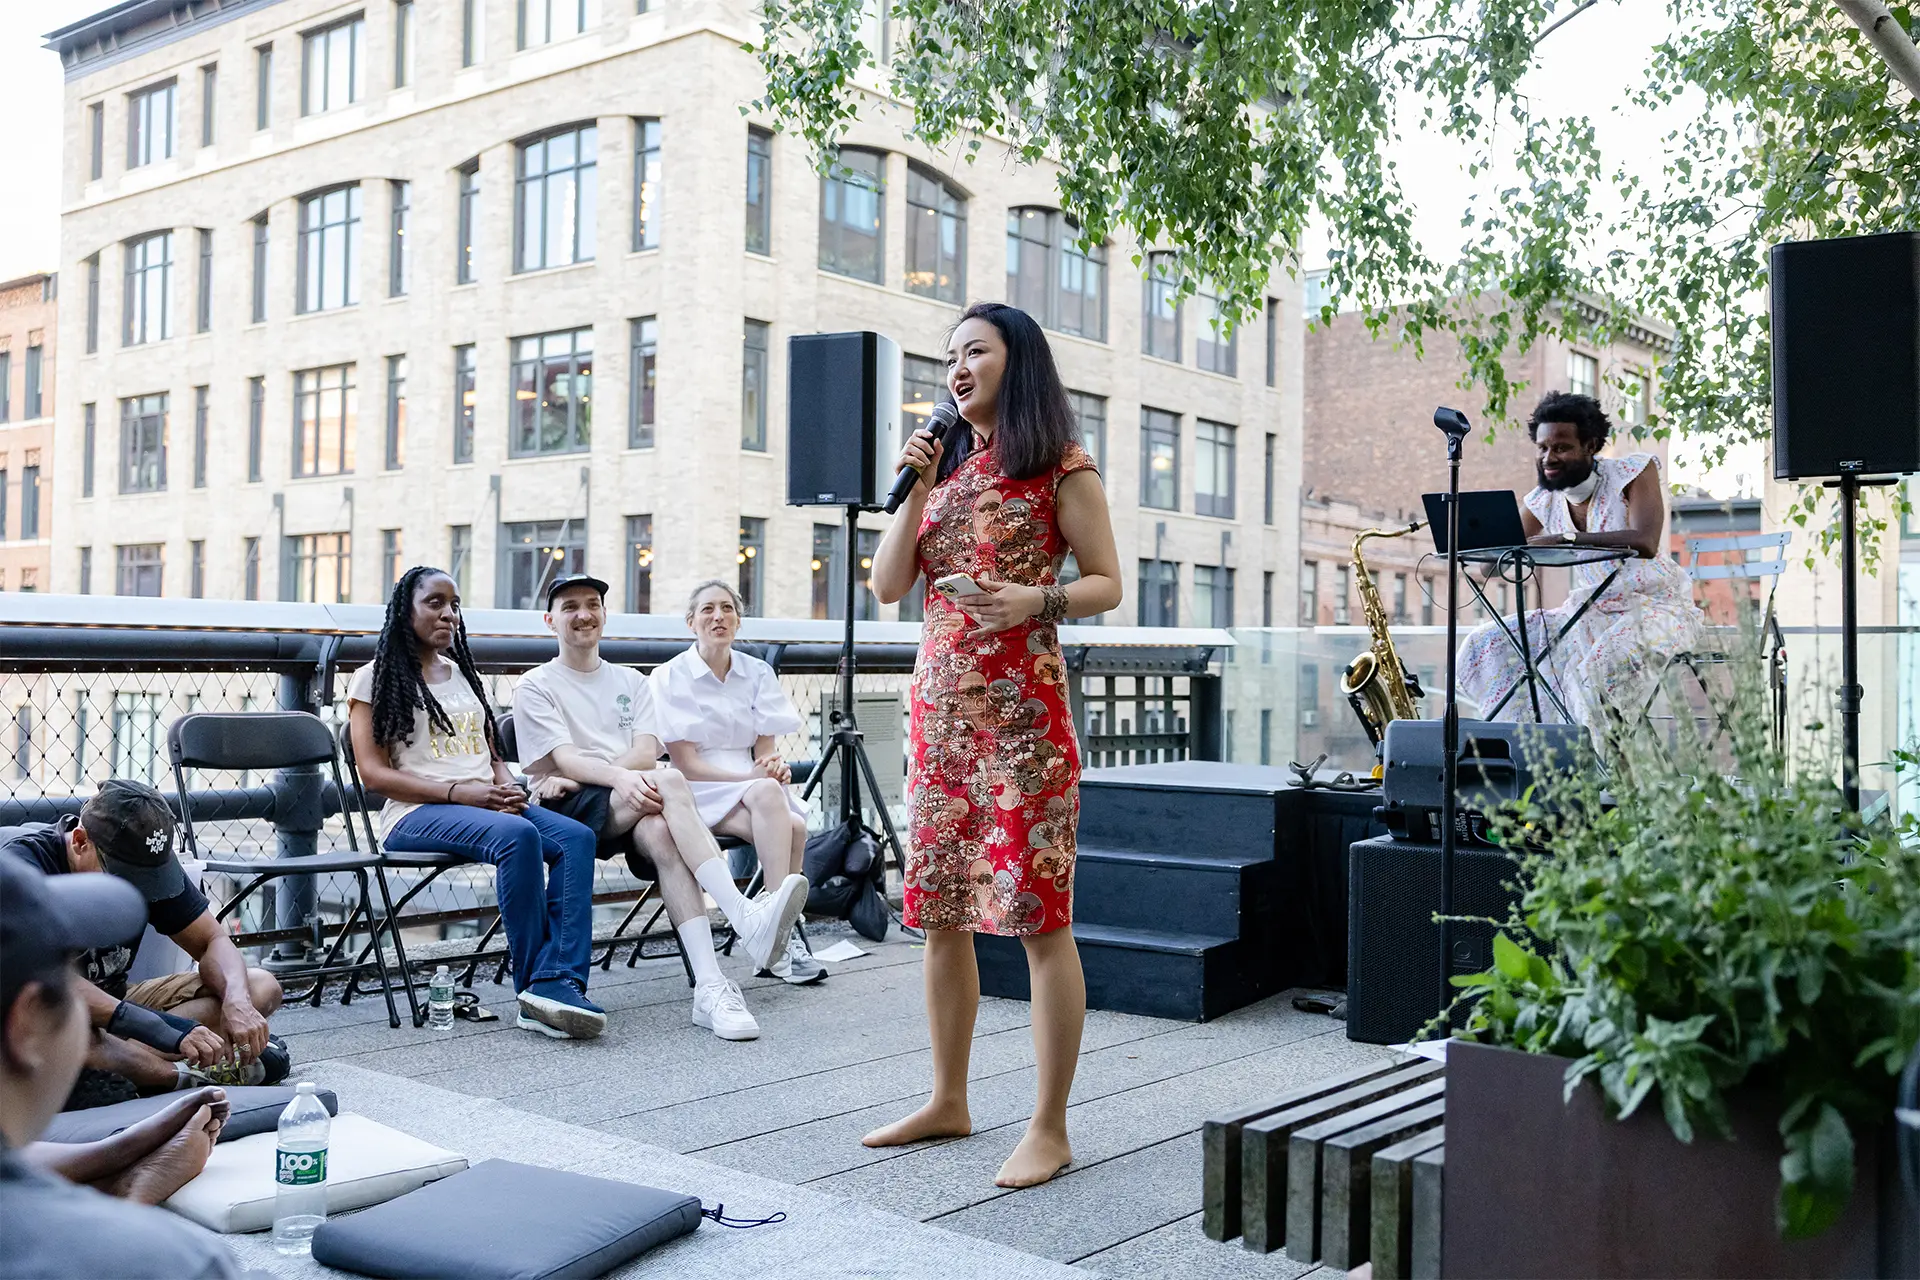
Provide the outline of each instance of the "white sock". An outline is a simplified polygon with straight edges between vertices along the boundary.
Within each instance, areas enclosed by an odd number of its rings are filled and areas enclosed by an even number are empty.
[[[723,974],[717,962],[709,918],[702,914],[678,926],[676,930],[682,942],[696,984],[723,980]]]
[[[720,908],[727,920],[737,928],[743,924],[749,904],[734,883],[726,858],[722,855],[708,859],[695,869],[695,879]]]

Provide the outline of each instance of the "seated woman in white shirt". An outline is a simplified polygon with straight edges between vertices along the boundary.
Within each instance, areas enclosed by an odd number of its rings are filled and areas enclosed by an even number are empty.
[[[714,831],[752,841],[769,885],[779,885],[788,874],[801,871],[807,831],[805,810],[788,788],[792,773],[777,751],[777,736],[800,731],[804,724],[769,664],[731,647],[741,623],[740,601],[733,588],[715,579],[696,586],[685,617],[695,636],[695,645],[655,669],[650,675],[656,714],[673,766],[686,778],[703,821]]]

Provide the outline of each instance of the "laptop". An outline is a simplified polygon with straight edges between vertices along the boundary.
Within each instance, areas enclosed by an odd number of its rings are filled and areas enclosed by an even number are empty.
[[[1460,550],[1464,552],[1493,548],[1504,548],[1524,545],[1527,541],[1516,494],[1512,490],[1464,491],[1459,496],[1459,522]],[[1447,493],[1423,493],[1423,502],[1437,553],[1447,553]]]

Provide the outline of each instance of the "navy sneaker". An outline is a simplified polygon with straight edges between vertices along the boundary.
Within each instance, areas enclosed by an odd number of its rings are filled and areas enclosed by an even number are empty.
[[[581,1004],[587,1009],[604,1017],[607,1011],[591,999],[586,993],[584,985],[577,980],[568,979],[578,996]]]
[[[588,1003],[571,981],[559,978],[536,981],[518,996],[518,1026],[555,1038],[590,1039],[601,1034],[606,1024],[606,1015]]]

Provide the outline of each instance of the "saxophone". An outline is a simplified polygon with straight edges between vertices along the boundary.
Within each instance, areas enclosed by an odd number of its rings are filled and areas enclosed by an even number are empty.
[[[1403,667],[1388,629],[1388,617],[1362,553],[1362,543],[1371,538],[1399,538],[1424,528],[1424,522],[1416,521],[1398,530],[1367,529],[1353,539],[1351,562],[1356,571],[1363,608],[1371,636],[1370,648],[1360,653],[1344,671],[1341,687],[1378,755],[1390,720],[1420,718],[1416,700],[1425,697],[1417,678]]]

